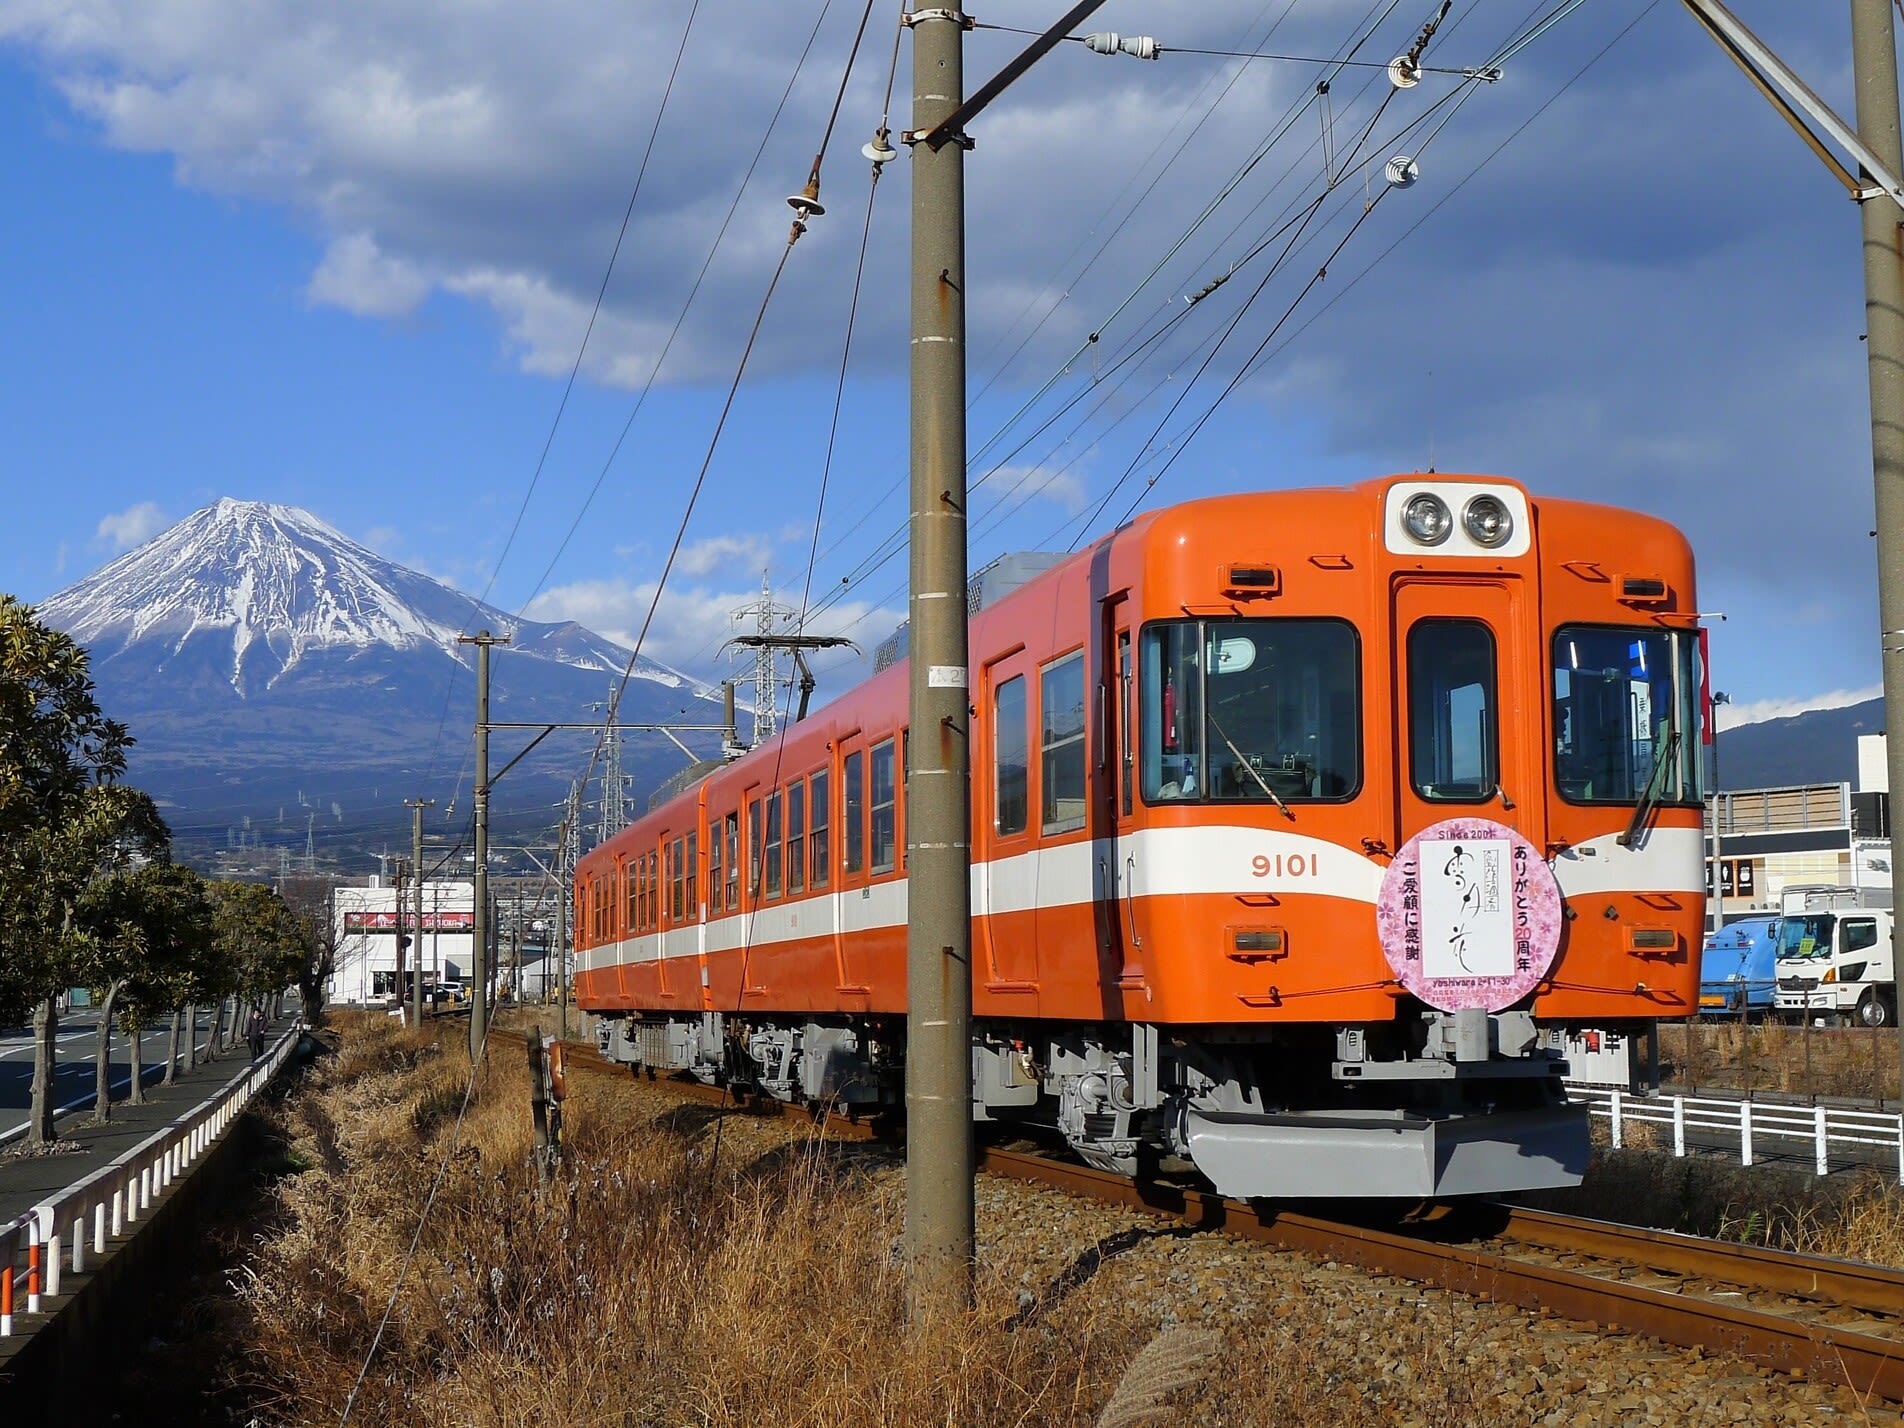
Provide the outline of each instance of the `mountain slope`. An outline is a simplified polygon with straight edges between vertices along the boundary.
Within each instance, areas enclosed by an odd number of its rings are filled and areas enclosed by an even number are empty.
[[[468,773],[474,714],[474,648],[456,643],[462,631],[486,629],[511,641],[492,650],[492,722],[591,724],[628,663],[628,650],[580,625],[527,622],[377,555],[299,508],[225,499],[197,513],[39,605],[40,617],[88,646],[103,708],[129,723],[137,739],[130,776],[160,799],[180,838],[235,839],[281,823],[295,850],[346,828],[408,833],[401,800],[414,795],[469,807]],[[554,735],[497,787],[492,807],[554,824],[553,805],[587,763],[593,737],[577,730]],[[620,703],[623,722],[719,722],[718,691],[645,658],[637,666]],[[681,752],[652,735],[628,747],[624,762],[641,792],[682,765]],[[533,733],[497,730],[492,768],[508,762]],[[711,750],[711,735],[689,740]]]

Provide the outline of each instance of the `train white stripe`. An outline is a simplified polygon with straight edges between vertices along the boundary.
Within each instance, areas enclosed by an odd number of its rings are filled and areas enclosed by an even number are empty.
[[[1140,829],[1129,837],[1056,845],[973,865],[972,909],[975,916],[1002,915],[1082,904],[1116,896],[1311,894],[1373,905],[1379,893],[1385,865],[1340,845],[1284,830],[1224,825]],[[906,924],[908,879],[900,879],[778,903],[693,926],[633,937],[587,950],[579,956],[583,970],[686,957],[819,937],[900,928]],[[1570,847],[1552,861],[1564,897],[1613,892],[1699,894],[1703,876],[1703,834],[1697,829],[1653,828],[1639,849],[1625,848],[1613,834]]]

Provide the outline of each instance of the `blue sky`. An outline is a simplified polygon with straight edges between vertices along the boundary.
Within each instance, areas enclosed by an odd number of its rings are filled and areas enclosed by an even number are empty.
[[[699,10],[578,383],[513,543],[507,538],[532,481],[662,95],[691,0],[501,7],[422,0],[0,0],[0,145],[9,196],[0,282],[0,426],[12,526],[0,586],[37,600],[218,495],[298,503],[382,552],[538,618],[572,617],[625,639],[639,626],[761,296],[831,105],[862,6],[843,1]],[[1746,713],[1870,690],[1878,674],[1857,211],[1673,0],[1590,0],[1465,97],[1451,75],[1392,96],[1378,69],[1337,74],[1326,108],[1337,178],[1298,248],[1246,309],[1287,204],[1325,193],[1317,65],[1172,54],[1150,64],[1060,47],[977,124],[968,170],[975,452],[1056,373],[1055,387],[975,470],[974,558],[1101,532],[1159,471],[1153,503],[1231,489],[1341,481],[1421,466],[1511,473],[1540,491],[1633,505],[1681,523],[1698,550],[1720,684]],[[781,598],[799,603],[868,180],[858,149],[879,117],[896,7],[878,0],[823,174],[829,210],[793,251],[697,507],[648,652],[706,674],[729,610],[770,571]],[[903,267],[908,181],[903,157],[882,180],[813,587],[840,600],[817,623],[876,645],[902,605],[903,561],[860,567],[898,523],[906,449]],[[1434,7],[1347,0],[1110,1],[1091,28],[1155,34],[1164,46],[1325,57],[1372,24],[1358,59],[1398,54]],[[1734,7],[1849,117],[1846,8],[1742,0]],[[1427,62],[1478,65],[1548,5],[1478,0],[1452,10]],[[1305,300],[1297,295],[1403,148],[1420,152],[1421,181],[1382,197]],[[1290,112],[1290,129],[1147,288],[1139,283]],[[985,28],[968,38],[968,78],[989,76],[1025,41]],[[735,218],[647,396],[640,396],[736,192]],[[986,24],[1040,28],[1059,6],[1004,0],[973,12]],[[1265,358],[1185,441],[1242,359],[1275,328]],[[1172,313],[1178,321],[1143,361],[1113,362]],[[1239,260],[1238,276],[1188,314],[1182,298]],[[777,126],[767,126],[810,33],[816,36]],[[903,47],[893,110],[903,128],[910,52]],[[1196,382],[1197,365],[1232,318],[1236,332]],[[1098,329],[1098,352],[1065,362]]]

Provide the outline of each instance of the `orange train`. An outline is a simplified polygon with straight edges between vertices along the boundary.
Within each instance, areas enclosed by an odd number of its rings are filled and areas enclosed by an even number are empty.
[[[1704,905],[1701,805],[1704,681],[1689,544],[1661,520],[1575,501],[1539,499],[1501,477],[1426,475],[1327,489],[1220,496],[1146,514],[1072,557],[1013,559],[974,582],[985,598],[970,622],[974,1118],[1054,1126],[1087,1161],[1131,1173],[1165,1156],[1190,1160],[1224,1193],[1243,1196],[1448,1195],[1577,1183],[1589,1154],[1584,1113],[1564,1101],[1565,1031],[1692,1015]],[[681,792],[581,859],[575,890],[578,1003],[599,1015],[603,1051],[637,1066],[741,1083],[785,1099],[875,1109],[903,1102],[907,915],[907,673],[901,657],[859,687]]]

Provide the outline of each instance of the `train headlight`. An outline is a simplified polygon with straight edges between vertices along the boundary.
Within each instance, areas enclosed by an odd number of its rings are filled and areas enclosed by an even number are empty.
[[[1401,517],[1403,525],[1410,537],[1420,544],[1428,546],[1438,546],[1447,539],[1453,527],[1452,515],[1446,502],[1433,493],[1423,492],[1409,498],[1402,508]]]
[[[1481,494],[1470,498],[1463,510],[1463,525],[1467,533],[1477,544],[1490,549],[1504,544],[1512,537],[1514,529],[1513,517],[1506,504],[1495,495]]]

